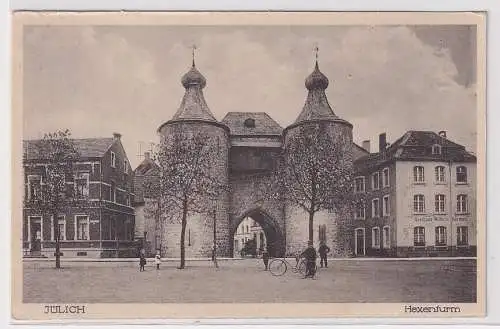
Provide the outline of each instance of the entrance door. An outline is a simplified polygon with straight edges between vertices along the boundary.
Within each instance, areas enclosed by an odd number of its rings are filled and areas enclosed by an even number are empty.
[[[39,217],[31,217],[30,220],[30,230],[31,248],[31,252],[40,252],[41,250],[41,218]]]
[[[355,249],[356,255],[365,255],[365,234],[364,229],[360,228],[359,228],[355,230]]]

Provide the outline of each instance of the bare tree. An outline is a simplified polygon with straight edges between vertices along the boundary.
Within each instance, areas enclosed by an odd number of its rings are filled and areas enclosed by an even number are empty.
[[[288,133],[278,167],[278,171],[275,176],[278,181],[274,184],[279,190],[274,189],[273,195],[280,197],[304,210],[308,215],[308,233],[309,241],[313,242],[314,215],[318,212],[324,210],[333,211],[344,214],[350,213],[356,201],[353,194],[353,174],[351,146],[350,140],[327,129],[327,125],[314,123],[306,126],[299,127]]]
[[[71,134],[69,130],[63,130],[52,133],[47,133],[42,140],[34,142],[34,149],[30,152],[37,152],[36,161],[44,164],[45,168],[39,187],[33,187],[31,191],[39,191],[25,200],[25,201],[45,215],[52,216],[54,230],[55,246],[56,268],[60,268],[60,230],[58,220],[58,216],[62,213],[66,213],[70,208],[83,206],[86,198],[84,194],[80,193],[82,187],[78,185],[78,180],[74,180],[74,164],[79,160],[79,154],[74,143],[70,138]]]
[[[214,160],[219,154],[219,144],[210,136],[201,132],[189,134],[177,128],[168,138],[164,138],[155,152],[154,158],[160,168],[159,185],[150,184],[145,189],[157,188],[156,192],[148,192],[159,196],[158,208],[163,218],[180,219],[181,226],[180,247],[180,264],[179,269],[185,268],[185,234],[188,217],[192,214],[213,214],[214,201],[226,190],[226,185],[221,176],[217,174]]]

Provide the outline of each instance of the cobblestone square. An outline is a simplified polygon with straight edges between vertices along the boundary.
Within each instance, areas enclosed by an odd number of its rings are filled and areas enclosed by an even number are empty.
[[[59,270],[53,268],[53,262],[25,262],[23,276],[23,302],[28,303],[200,303],[220,302],[224,303],[325,302],[476,302],[476,261],[471,259],[443,260],[330,260],[328,268],[320,268],[316,279],[302,279],[299,274],[289,271],[279,278],[263,270],[262,261],[258,259],[239,260],[220,261],[218,270],[208,261],[188,261],[186,270],[177,270],[178,261],[164,262],[160,270],[156,270],[151,262],[147,264],[145,272],[139,272],[138,262],[62,262],[63,268]]]

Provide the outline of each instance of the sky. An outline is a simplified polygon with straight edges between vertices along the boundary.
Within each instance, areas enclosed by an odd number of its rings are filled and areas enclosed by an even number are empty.
[[[320,70],[331,80],[326,93],[335,114],[353,124],[353,138],[359,145],[364,140],[371,139],[372,151],[377,151],[378,135],[386,131],[389,144],[409,130],[447,131],[448,138],[465,146],[469,151],[476,152],[476,27],[462,26],[304,26],[90,26],[27,26],[24,31],[23,62],[23,138],[42,138],[44,133],[69,128],[75,138],[112,137],[113,132],[120,132],[130,162],[134,168],[143,160],[138,156],[146,151],[150,142],[157,142],[157,127],[170,119],[179,107],[184,91],[180,81],[183,74],[191,68],[192,46],[196,45],[196,66],[208,81],[204,93],[208,106],[219,121],[230,111],[266,112],[283,127],[292,123],[300,113],[307,95],[304,80],[314,67],[314,48],[317,44]]]

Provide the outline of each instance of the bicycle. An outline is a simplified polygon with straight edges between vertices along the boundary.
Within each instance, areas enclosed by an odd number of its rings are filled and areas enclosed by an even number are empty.
[[[307,264],[306,259],[298,256],[296,256],[296,265],[294,266],[288,261],[287,261],[285,257],[281,258],[273,258],[270,262],[268,267],[270,272],[274,276],[280,276],[284,275],[287,271],[289,266],[294,273],[299,273],[305,277]],[[317,272],[317,266],[315,263],[314,273],[314,277]]]

